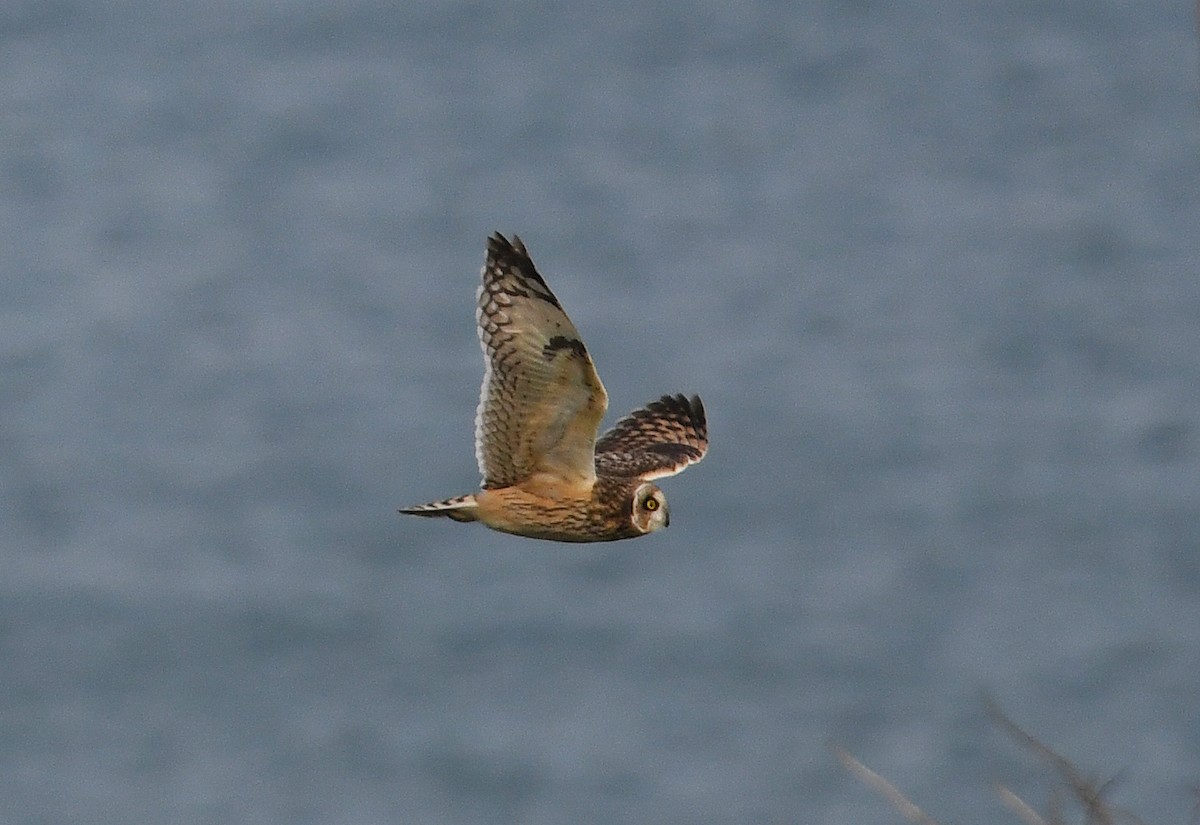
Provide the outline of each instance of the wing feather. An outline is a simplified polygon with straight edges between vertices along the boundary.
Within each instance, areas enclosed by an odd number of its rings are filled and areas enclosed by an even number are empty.
[[[704,408],[699,396],[686,397],[679,394],[664,396],[622,418],[596,442],[595,466],[598,475],[651,479],[673,475],[702,459],[708,448],[707,422]]]
[[[476,418],[476,455],[485,489],[507,487],[539,473],[575,484],[595,481],[594,451],[597,428],[607,408],[607,395],[579,333],[535,267],[520,239],[514,235],[511,243],[498,232],[489,238],[477,304],[478,330],[486,366]]]

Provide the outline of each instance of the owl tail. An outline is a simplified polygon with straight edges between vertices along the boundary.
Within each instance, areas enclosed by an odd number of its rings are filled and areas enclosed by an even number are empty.
[[[440,501],[400,509],[399,513],[427,517],[447,517],[460,522],[469,522],[478,520],[477,511],[478,507],[474,495],[464,495]]]

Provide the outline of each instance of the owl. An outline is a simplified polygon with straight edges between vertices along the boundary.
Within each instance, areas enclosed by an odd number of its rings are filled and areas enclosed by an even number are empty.
[[[668,526],[670,519],[666,498],[652,480],[677,473],[703,458],[708,448],[706,413],[698,396],[666,395],[627,415],[597,439],[597,431],[608,404],[607,394],[579,333],[532,262],[523,243],[514,235],[511,242],[498,232],[489,238],[476,309],[478,332],[485,358],[485,372],[475,422],[475,454],[483,482],[479,492],[399,510],[404,514],[479,522],[495,530],[527,537],[565,542],[611,541],[641,536]]]

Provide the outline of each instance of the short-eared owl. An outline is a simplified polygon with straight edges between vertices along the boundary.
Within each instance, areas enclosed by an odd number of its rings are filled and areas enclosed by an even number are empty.
[[[533,264],[522,242],[514,235],[511,243],[498,233],[489,238],[476,314],[486,366],[475,425],[475,453],[483,479],[481,492],[403,509],[400,513],[481,522],[492,529],[529,537],[570,542],[608,541],[640,536],[669,525],[669,514],[664,494],[649,480],[671,475],[702,459],[708,447],[705,411],[699,397],[665,396],[628,415],[597,440],[597,431],[609,400],[580,335]]]

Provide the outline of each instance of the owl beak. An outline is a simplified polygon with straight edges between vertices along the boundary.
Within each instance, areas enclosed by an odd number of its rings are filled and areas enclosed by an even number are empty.
[[[670,523],[670,515],[669,510],[666,510],[665,515],[664,523],[664,527],[669,527]]]

